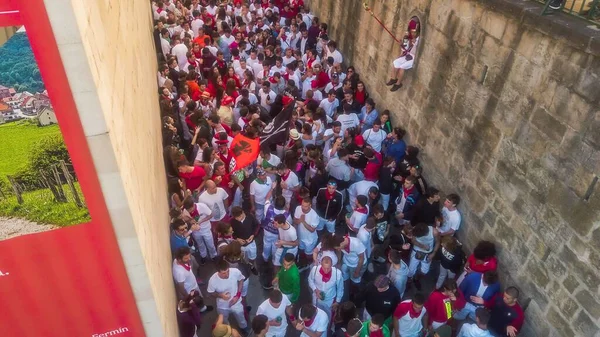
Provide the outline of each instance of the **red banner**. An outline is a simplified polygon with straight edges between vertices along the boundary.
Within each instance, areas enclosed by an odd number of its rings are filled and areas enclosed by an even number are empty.
[[[257,159],[260,151],[260,139],[252,139],[245,136],[240,133],[234,138],[230,147],[230,151],[232,155],[232,160],[230,164],[230,171],[232,172],[238,169],[245,167],[250,164]]]

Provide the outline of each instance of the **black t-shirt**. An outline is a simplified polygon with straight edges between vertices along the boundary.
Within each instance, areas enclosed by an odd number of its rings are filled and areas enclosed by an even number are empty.
[[[385,291],[379,292],[374,285],[370,285],[366,292],[365,308],[370,315],[381,314],[386,318],[390,317],[393,313],[397,306],[401,300],[400,295],[395,287],[391,286]]]
[[[347,146],[348,151],[352,155],[358,155],[358,159],[354,159],[350,158],[348,162],[350,166],[359,169],[364,169],[366,166],[368,161],[363,152],[364,150],[364,145],[362,148],[358,146],[354,143],[352,143]]]
[[[258,223],[254,217],[246,215],[245,219],[241,222],[233,218],[230,223],[233,230],[233,235],[235,239],[240,238],[245,240],[255,233],[256,228],[258,227]]]
[[[411,224],[416,225],[420,223],[424,223],[430,225],[434,224],[435,221],[435,217],[441,215],[440,207],[439,202],[430,203],[427,198],[420,198],[417,202],[411,220]]]

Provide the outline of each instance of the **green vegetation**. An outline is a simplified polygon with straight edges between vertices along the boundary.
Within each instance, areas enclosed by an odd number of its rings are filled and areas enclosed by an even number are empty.
[[[0,74],[3,74],[0,78],[0,84],[9,87],[13,87],[17,92],[28,91],[32,93],[45,91],[45,89],[38,66],[35,59],[26,33],[17,33],[10,38],[0,49]]]
[[[65,226],[89,222],[90,216],[87,208],[78,208],[73,201],[73,197],[67,184],[63,188],[67,197],[70,201],[66,203],[55,202],[52,194],[49,189],[44,189],[23,193],[24,204],[19,205],[15,196],[8,196],[8,198],[0,200],[0,216],[15,217],[21,218],[40,223],[52,224],[60,226]],[[78,184],[75,184],[81,198],[82,194]]]
[[[33,150],[38,142],[48,136],[52,136],[61,135],[58,125],[53,125],[42,127],[30,124],[27,120],[0,125],[0,144],[3,144],[0,148],[0,176],[2,180],[6,180],[6,175],[13,175],[23,171]]]

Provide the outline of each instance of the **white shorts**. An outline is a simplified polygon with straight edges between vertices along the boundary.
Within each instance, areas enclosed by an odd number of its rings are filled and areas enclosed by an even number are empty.
[[[413,67],[414,61],[414,57],[409,61],[410,60],[406,60],[405,55],[394,60],[393,63],[394,68],[399,69],[406,69],[404,70],[410,69]]]
[[[285,254],[290,253],[294,255],[295,256],[297,256],[298,251],[298,247],[292,247],[290,248],[277,248],[274,253],[273,256],[273,261],[272,261],[274,266],[280,266],[282,265],[282,261]]]
[[[299,243],[299,247],[305,254],[310,255],[311,255],[314,249],[317,245],[318,244],[318,240],[315,240],[311,242],[307,242],[301,241]]]
[[[362,274],[363,274],[366,268],[361,268],[361,270],[358,278],[354,278],[354,276],[353,275],[357,267],[358,266],[348,266],[347,264],[343,263],[342,262],[342,267],[341,267],[344,280],[348,280],[349,279],[354,283],[360,283],[362,278]]]
[[[252,261],[256,260],[257,254],[257,250],[255,241],[252,241],[251,243],[246,246],[241,247],[242,252],[247,260],[252,260]]]

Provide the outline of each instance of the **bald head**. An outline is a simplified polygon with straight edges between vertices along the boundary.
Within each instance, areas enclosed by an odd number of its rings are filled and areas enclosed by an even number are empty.
[[[216,183],[212,180],[207,180],[204,185],[206,189],[206,191],[210,194],[215,194],[217,191],[217,187]]]
[[[325,273],[329,273],[331,271],[332,267],[332,261],[331,257],[327,256],[323,256],[321,260],[321,268]]]

